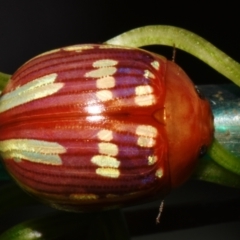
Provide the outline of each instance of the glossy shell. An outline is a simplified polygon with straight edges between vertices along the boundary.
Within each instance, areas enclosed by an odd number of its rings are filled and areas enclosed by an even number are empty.
[[[0,151],[7,169],[23,189],[42,200],[57,208],[76,211],[110,208],[163,196],[173,187],[177,186],[188,178],[196,164],[201,146],[210,144],[213,130],[211,111],[206,100],[200,98],[188,77],[175,63],[168,61],[163,57],[143,50],[106,45],[88,45],[71,46],[47,52],[32,59],[18,69],[1,95],[0,104]]]

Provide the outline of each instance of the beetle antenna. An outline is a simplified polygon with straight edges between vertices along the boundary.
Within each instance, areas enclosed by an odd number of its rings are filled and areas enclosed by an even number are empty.
[[[176,56],[176,48],[174,43],[173,45],[173,49],[172,58],[172,62],[175,62]]]
[[[156,218],[156,224],[159,224],[160,223],[160,219],[163,209],[164,204],[164,200],[162,200],[159,208],[159,212]]]

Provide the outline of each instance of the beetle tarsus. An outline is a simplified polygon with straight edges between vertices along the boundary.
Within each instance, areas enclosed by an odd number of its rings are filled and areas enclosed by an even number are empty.
[[[156,218],[156,224],[159,224],[160,223],[160,219],[163,209],[164,204],[164,200],[162,200],[159,208],[159,212]]]

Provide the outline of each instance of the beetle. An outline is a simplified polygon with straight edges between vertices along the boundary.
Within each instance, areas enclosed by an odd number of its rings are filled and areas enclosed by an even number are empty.
[[[211,144],[213,133],[213,119],[209,103],[200,95],[187,75],[178,65],[162,56],[141,49],[102,44],[84,44],[64,47],[38,55],[19,68],[12,76],[0,97],[0,152],[5,166],[13,178],[25,191],[56,208],[71,211],[82,211],[114,208],[162,197],[188,179],[196,165],[200,152]]]

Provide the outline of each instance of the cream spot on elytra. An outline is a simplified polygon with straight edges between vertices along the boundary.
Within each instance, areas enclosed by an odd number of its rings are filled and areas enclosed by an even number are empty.
[[[100,130],[97,134],[98,138],[103,141],[111,141],[113,138],[113,132],[111,130],[104,129]]]
[[[158,132],[156,128],[150,125],[139,125],[136,129],[136,134],[140,136],[155,137],[156,137]]]
[[[144,95],[136,96],[134,99],[135,104],[139,106],[150,106],[155,104],[156,102],[155,96],[152,94],[148,94],[150,95]]]
[[[96,97],[100,100],[104,102],[104,101],[108,101],[112,99],[113,99],[113,95],[111,91],[109,90],[101,90],[96,92]]]
[[[159,62],[155,60],[156,61],[151,62],[151,64],[153,67],[154,68],[157,70],[159,70],[160,66],[160,63]]]
[[[138,136],[137,144],[141,147],[145,147],[150,148],[154,146],[156,141],[155,140],[155,139],[149,137],[141,136],[139,138]]]
[[[100,167],[101,167],[118,168],[120,164],[120,160],[119,162],[116,158],[104,155],[96,155],[91,158],[91,162],[99,166]]]
[[[154,79],[155,77],[155,75],[151,72],[149,70],[145,70],[144,73],[144,77],[146,78],[150,78]]]
[[[164,173],[162,168],[159,168],[156,172],[156,174],[155,172],[156,177],[160,178],[163,177],[163,173]]]
[[[135,89],[136,96],[137,95],[146,95],[152,93],[153,91],[152,87],[148,85],[139,85],[141,86],[137,86]]]
[[[153,155],[152,156],[148,156],[148,165],[152,165],[156,163],[157,161],[157,156]]]
[[[97,168],[96,170],[96,174],[104,177],[113,178],[118,178],[120,175],[120,171],[118,169],[112,168]]]
[[[68,197],[71,199],[80,201],[79,200],[85,201],[94,200],[95,200],[99,198],[99,196],[95,194],[89,193],[85,193],[81,194],[77,193],[76,194],[72,194]]]
[[[88,72],[86,72],[84,76],[86,77],[99,78],[105,77],[111,75],[113,75],[117,70],[117,68],[115,67],[103,67],[105,68],[100,68],[92,70]]]
[[[115,78],[111,76],[105,76],[107,77],[103,77],[96,80],[96,85],[98,89],[102,89],[113,88],[115,85]]]
[[[94,62],[93,63],[93,67],[96,68],[103,68],[107,67],[114,66],[118,63],[118,61],[111,59],[102,59],[98,60]]]
[[[98,144],[99,152],[99,153],[111,156],[115,156],[117,155],[119,150],[118,151],[118,146],[116,144],[110,143],[108,143],[102,142]]]

